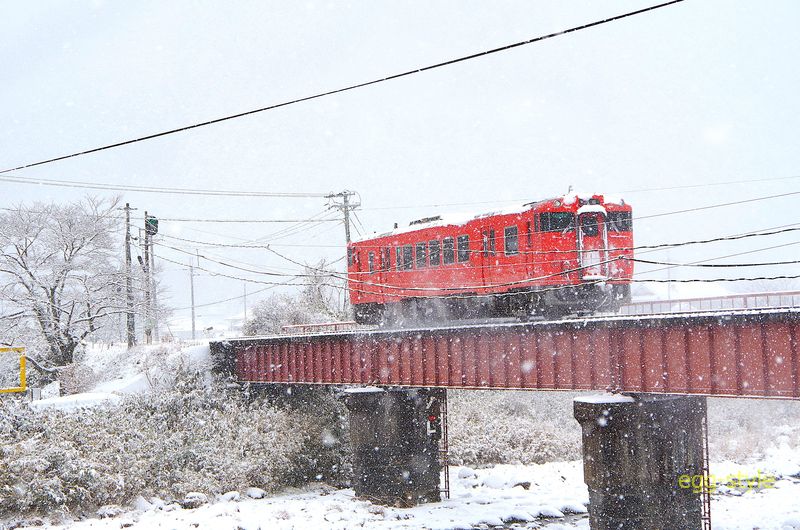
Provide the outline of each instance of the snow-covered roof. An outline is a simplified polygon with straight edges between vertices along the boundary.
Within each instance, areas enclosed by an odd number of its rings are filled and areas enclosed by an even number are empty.
[[[513,205],[491,211],[478,213],[449,213],[432,216],[422,221],[413,221],[406,226],[399,227],[387,232],[368,234],[352,240],[356,243],[377,238],[389,237],[428,228],[448,226],[462,226],[473,220],[499,215],[507,215],[520,214],[533,209],[542,203],[559,200],[565,205],[569,206],[580,200],[587,201],[597,196],[602,196],[605,204],[625,205],[623,198],[608,196],[598,193],[591,193],[571,192],[563,196],[537,200],[520,205]],[[583,205],[577,213],[592,212],[606,213],[606,209],[601,205]]]
[[[399,227],[391,231],[380,234],[369,234],[353,240],[354,243],[384,237],[389,237],[428,228],[448,226],[462,226],[473,220],[498,215],[503,215],[520,214],[532,209],[536,203],[528,203],[521,205],[516,205],[488,212],[477,213],[447,213],[431,217],[431,221],[425,222],[412,222],[407,226]]]
[[[588,204],[580,207],[577,211],[578,215],[585,213],[590,213],[592,212],[606,214],[606,209],[602,205],[598,204]]]

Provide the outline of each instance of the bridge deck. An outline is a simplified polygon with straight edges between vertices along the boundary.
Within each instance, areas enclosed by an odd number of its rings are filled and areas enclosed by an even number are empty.
[[[314,384],[360,384],[365,385],[497,389],[589,390],[785,398],[800,399],[800,374],[798,370],[798,332],[800,309],[728,311],[676,315],[603,317],[547,322],[508,323],[394,330],[355,331],[334,333],[244,338],[212,343],[212,350],[218,359],[226,359],[237,379],[243,382]]]

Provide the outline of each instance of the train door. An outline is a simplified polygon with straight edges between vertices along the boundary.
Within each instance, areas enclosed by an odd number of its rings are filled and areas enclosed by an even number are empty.
[[[578,276],[583,280],[595,280],[609,278],[607,225],[604,211],[596,210],[579,212],[577,218],[578,232],[577,236],[578,260],[581,270]]]
[[[375,291],[382,293],[386,293],[386,289],[382,286],[389,284],[389,274],[391,270],[391,247],[382,247],[380,250],[376,278],[376,282]],[[385,296],[380,296],[380,303],[387,303]]]
[[[481,271],[481,277],[484,285],[490,285],[495,281],[497,260],[496,255],[496,233],[494,228],[485,227],[481,229],[481,233],[482,241],[480,265]]]
[[[536,233],[538,232],[536,218],[524,222],[524,235],[520,241],[520,248],[523,249],[524,255],[524,261],[526,269],[527,278],[536,277],[535,262],[536,250],[538,250],[538,245],[534,245],[534,237],[539,235]]]

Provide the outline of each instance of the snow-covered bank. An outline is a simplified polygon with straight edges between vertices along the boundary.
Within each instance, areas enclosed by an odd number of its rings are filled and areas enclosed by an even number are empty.
[[[92,346],[87,349],[80,360],[77,385],[86,390],[73,394],[33,401],[30,406],[36,410],[48,409],[71,410],[104,406],[112,406],[120,403],[123,395],[140,395],[152,392],[162,392],[170,389],[178,372],[194,372],[207,373],[210,368],[210,354],[208,344],[182,347],[180,344],[166,343],[134,347],[129,350],[126,346],[108,347]]]
[[[276,496],[257,500],[244,497],[238,501],[220,501],[194,509],[182,509],[177,504],[164,506],[160,502],[139,504],[146,509],[129,511],[113,519],[94,519],[49,527],[54,528],[116,530],[122,526],[137,529],[157,528],[226,530],[267,528],[276,529],[346,529],[359,528],[408,529],[440,529],[471,528],[481,525],[492,526],[515,523],[564,521],[568,514],[585,514],[588,496],[582,477],[582,469],[579,462],[526,466],[498,466],[488,469],[478,470],[462,467],[451,468],[452,499],[405,509],[378,506],[354,497],[352,490],[337,490],[318,484]]]
[[[356,528],[371,528],[391,530],[464,529],[514,525],[520,527],[558,529],[587,529],[586,506],[588,495],[582,476],[581,462],[561,462],[540,465],[522,466],[499,465],[489,469],[475,470],[464,467],[451,467],[451,499],[406,509],[379,506],[354,497],[352,490],[337,490],[321,484],[313,484],[303,489],[286,491],[276,496],[254,499],[246,495],[228,494],[195,509],[184,509],[178,504],[165,504],[158,499],[138,500],[136,509],[121,512],[111,506],[100,511],[105,515],[118,514],[111,518],[97,518],[44,526],[52,530],[116,530],[121,527],[135,529],[166,528],[179,530],[200,528],[210,530],[302,529],[341,530]],[[738,495],[729,492],[715,494],[712,501],[712,520],[714,530],[781,530],[800,529],[800,477],[781,476],[772,488],[748,492]],[[731,464],[712,465],[712,472],[733,470]]]

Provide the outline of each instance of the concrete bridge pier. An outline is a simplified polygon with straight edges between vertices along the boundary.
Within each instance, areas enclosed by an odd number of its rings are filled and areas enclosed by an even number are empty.
[[[441,413],[440,406],[445,389],[420,389],[367,387],[350,389],[345,392],[344,401],[349,411],[351,439],[353,451],[353,487],[356,495],[377,503],[396,506],[411,506],[426,502],[440,501],[440,478],[439,441],[441,437]]]
[[[584,475],[590,497],[589,513],[591,530],[632,530],[699,529],[703,526],[702,491],[697,486],[703,482],[704,456],[703,424],[706,412],[705,398],[673,395],[658,395],[635,394],[590,396],[574,399],[574,415],[582,428]]]

